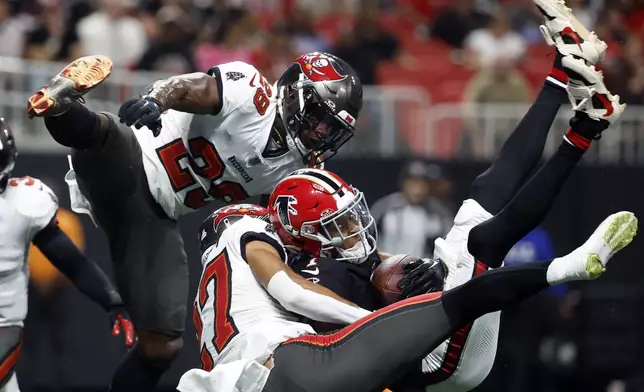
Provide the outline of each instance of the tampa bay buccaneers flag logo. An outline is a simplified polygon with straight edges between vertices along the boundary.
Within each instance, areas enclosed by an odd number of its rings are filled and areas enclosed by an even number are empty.
[[[315,52],[313,53],[306,54],[298,58],[296,61],[309,79],[315,82],[328,81],[337,81],[345,79],[348,75],[341,75],[334,67],[329,56],[322,53]]]

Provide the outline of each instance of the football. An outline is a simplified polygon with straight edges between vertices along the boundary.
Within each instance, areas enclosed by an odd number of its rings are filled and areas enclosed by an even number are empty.
[[[417,259],[415,257],[405,254],[397,254],[389,257],[382,261],[378,267],[374,270],[371,281],[373,286],[380,292],[384,305],[389,305],[402,299],[400,290],[397,285],[399,280],[404,276],[402,265]]]

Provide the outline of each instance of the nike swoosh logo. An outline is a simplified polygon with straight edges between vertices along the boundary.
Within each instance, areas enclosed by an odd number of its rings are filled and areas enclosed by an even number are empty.
[[[254,74],[250,82],[250,87],[254,87],[252,88],[256,87],[254,83],[255,79],[257,75],[256,73],[255,76]]]
[[[583,48],[582,48],[580,39],[577,33],[570,27],[567,27],[562,30],[562,35],[566,35],[572,38],[575,43],[579,48],[583,53]]]
[[[603,116],[605,117],[609,117],[613,114],[614,110],[614,108],[611,101],[610,101],[604,96],[600,94],[596,94],[597,97],[607,111],[607,113]]]
[[[316,267],[314,270],[301,270],[301,272],[304,272],[315,276],[319,274],[319,268]]]

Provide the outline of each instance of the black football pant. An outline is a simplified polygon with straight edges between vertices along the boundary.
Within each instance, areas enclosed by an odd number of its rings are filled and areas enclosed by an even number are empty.
[[[109,113],[101,113],[107,119],[105,139],[100,148],[81,148],[95,144],[100,124],[93,124],[99,116],[76,102],[65,115],[44,119],[48,130],[59,143],[73,148],[72,159],[80,189],[90,202],[99,224],[107,235],[118,289],[138,331],[149,331],[174,336],[180,336],[185,326],[188,297],[188,274],[187,259],[177,221],[170,219],[151,195],[143,165],[141,148],[132,130],[119,122],[117,117]]]
[[[321,335],[306,335],[286,341],[275,350],[273,360],[274,364],[263,392],[380,392],[395,382],[401,375],[406,373],[458,329],[485,314],[503,309],[548,287],[546,272],[551,261],[547,261],[488,271],[457,288],[443,293],[431,293],[401,301],[380,310],[334,333]]]
[[[499,267],[513,246],[526,235],[540,224],[547,214],[562,187],[583,154],[582,150],[563,141],[553,156],[531,177],[542,155],[546,139],[559,107],[566,99],[566,91],[546,83],[536,101],[513,133],[508,139],[491,167],[474,181],[471,190],[471,197],[494,216],[471,230],[468,240],[468,250],[478,260],[493,268]],[[572,129],[585,126],[583,122],[573,118],[571,125]]]

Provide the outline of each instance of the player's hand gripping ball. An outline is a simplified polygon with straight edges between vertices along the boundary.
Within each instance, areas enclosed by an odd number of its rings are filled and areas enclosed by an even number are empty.
[[[161,130],[161,114],[163,113],[163,109],[161,103],[152,97],[144,96],[143,97],[131,99],[123,103],[120,108],[118,114],[121,123],[123,123],[128,126],[134,125],[137,130],[144,126],[151,130],[156,138]]]
[[[423,259],[419,259],[409,255],[401,254],[392,256],[386,259],[375,269],[371,280],[373,285],[380,291],[384,305],[388,305],[403,299],[431,292],[442,291],[447,270],[442,262],[437,260]]]

